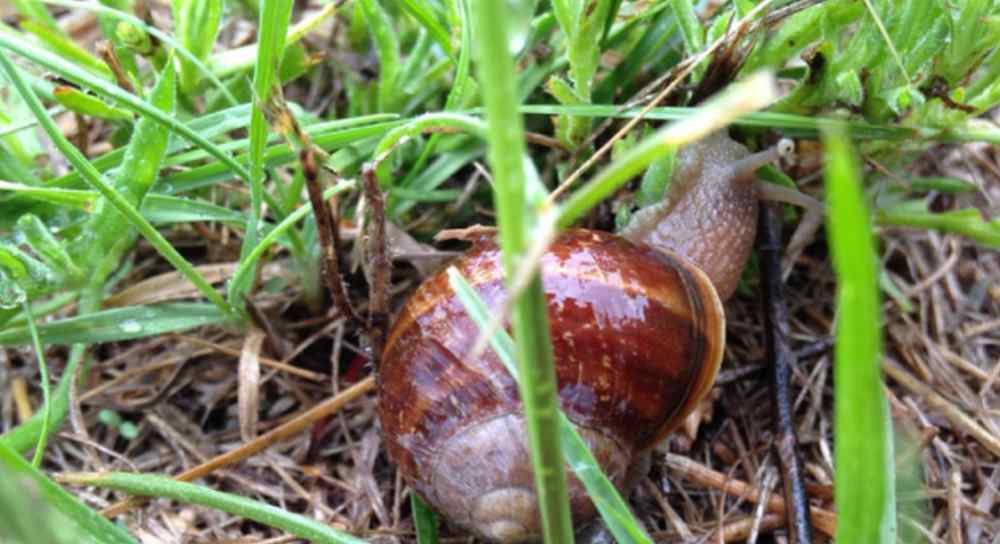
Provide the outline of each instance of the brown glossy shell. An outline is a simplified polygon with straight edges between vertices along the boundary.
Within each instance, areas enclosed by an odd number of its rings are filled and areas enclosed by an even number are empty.
[[[679,424],[711,386],[721,360],[724,343],[724,315],[718,298],[707,276],[679,259],[606,233],[578,230],[565,232],[544,257],[541,270],[549,314],[561,406],[578,428],[613,481],[620,487],[633,454],[651,447]],[[490,349],[475,361],[466,357],[479,332],[450,287],[444,271],[426,281],[403,307],[389,335],[379,368],[379,414],[389,454],[419,493],[454,522],[503,541],[516,541],[502,535],[532,533],[537,516],[516,384]],[[492,309],[499,309],[506,297],[497,245],[485,239],[453,263]],[[495,508],[525,509],[525,521],[482,521]],[[574,506],[586,516],[592,508],[575,479],[571,483]],[[483,500],[490,494],[514,500],[499,508]]]

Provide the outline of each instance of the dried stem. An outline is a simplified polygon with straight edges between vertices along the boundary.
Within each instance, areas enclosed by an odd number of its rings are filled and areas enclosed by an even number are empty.
[[[781,204],[763,203],[760,209],[759,250],[761,264],[762,302],[765,327],[765,334],[770,370],[773,409],[775,414],[776,434],[774,443],[781,470],[785,496],[791,499],[785,503],[790,539],[793,544],[809,544],[813,541],[809,515],[810,507],[802,476],[802,464],[797,451],[798,441],[795,432],[791,394],[791,369],[796,362],[788,344],[788,310],[784,297],[781,268]]]
[[[665,461],[671,470],[671,474],[703,487],[710,487],[731,495],[756,503],[761,499],[762,492],[751,484],[738,480],[685,457],[674,454],[665,454]],[[814,528],[831,537],[835,536],[836,528],[836,515],[832,512],[819,508],[810,508],[810,520]],[[786,501],[782,495],[772,494],[767,501],[767,509],[771,512],[785,516],[786,508]]]
[[[370,217],[366,224],[368,232],[366,250],[366,254],[369,260],[368,264],[370,288],[368,334],[376,363],[382,350],[387,332],[389,317],[389,282],[391,271],[391,262],[388,256],[386,229],[385,200],[377,180],[374,167],[366,164],[362,173],[365,195],[370,213]]]
[[[312,208],[317,222],[317,231],[319,236],[323,258],[323,264],[324,276],[334,304],[341,314],[360,323],[360,318],[350,303],[348,295],[341,276],[341,270],[339,262],[339,248],[337,242],[340,236],[334,236],[333,230],[338,227],[333,224],[332,215],[329,207],[322,197],[322,189],[318,181],[319,169],[316,159],[315,152],[311,146],[306,146],[300,154],[300,159]]]
[[[375,384],[374,377],[368,377],[333,397],[303,412],[268,432],[251,441],[245,443],[240,447],[217,456],[176,476],[177,481],[191,481],[205,476],[222,467],[235,463],[251,456],[303,430],[319,420],[334,414],[349,402],[371,391]],[[109,518],[123,514],[131,508],[144,503],[144,498],[131,497],[107,508],[100,513]]]

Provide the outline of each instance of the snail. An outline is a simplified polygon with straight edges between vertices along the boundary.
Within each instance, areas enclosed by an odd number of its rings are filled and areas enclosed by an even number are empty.
[[[630,466],[681,423],[712,387],[724,350],[725,321],[722,303],[734,290],[753,245],[760,190],[752,173],[787,150],[781,147],[753,154],[721,132],[679,150],[673,179],[664,202],[639,211],[620,235],[574,228],[562,234],[543,257],[540,268],[548,309],[561,406],[610,479],[623,493],[631,483]],[[491,350],[472,361],[467,357],[479,332],[441,272],[425,281],[406,302],[390,330],[379,365],[378,413],[388,453],[415,491],[452,522],[496,543],[536,540],[541,530],[530,460],[516,383]],[[453,263],[493,310],[501,308],[506,297],[499,247],[486,236]],[[568,478],[574,525],[585,525],[596,513],[579,480]]]

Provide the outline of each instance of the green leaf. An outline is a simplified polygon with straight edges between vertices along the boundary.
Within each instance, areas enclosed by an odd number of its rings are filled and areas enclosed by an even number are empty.
[[[895,505],[889,502],[892,495],[890,474],[895,470],[887,447],[891,438],[891,422],[882,389],[881,366],[882,351],[877,262],[869,212],[863,196],[857,156],[848,143],[842,127],[833,127],[823,135],[827,161],[824,170],[829,209],[827,229],[838,283],[835,358],[835,499],[838,513],[837,542],[893,543],[884,532],[895,523]]]
[[[172,0],[172,8],[174,19],[174,33],[180,40],[181,44],[199,60],[205,60],[211,51],[219,30],[219,25],[222,9],[222,0]],[[183,56],[180,60],[180,89],[187,94],[197,89],[201,75],[197,67]]]
[[[14,6],[21,15],[29,20],[48,28],[52,31],[56,32],[60,31],[58,25],[40,0],[12,0]]]
[[[378,0],[359,0],[359,5],[363,12],[368,25],[369,31],[377,51],[380,63],[378,90],[378,112],[396,112],[402,103],[403,97],[399,79],[401,60],[399,41],[388,14]]]
[[[877,220],[880,225],[902,226],[936,230],[963,235],[987,247],[996,249],[1000,248],[1000,218],[986,220],[979,210],[972,208],[940,212],[930,212],[924,199],[918,199],[901,203],[878,211]]]
[[[449,33],[439,17],[439,14],[435,12],[431,3],[417,0],[402,0],[398,5],[409,14],[423,26],[431,37],[449,57],[455,57],[454,49],[451,43]]]
[[[258,232],[264,198],[264,158],[267,141],[268,124],[263,111],[271,96],[279,61],[283,53],[285,36],[290,18],[292,6],[290,2],[279,0],[264,0],[261,5],[259,24],[260,32],[253,84],[255,97],[251,114],[249,157],[250,208],[240,252],[241,263],[246,261],[258,241]],[[228,288],[228,299],[235,308],[244,308],[243,300],[251,288],[251,277],[234,277]],[[255,261],[248,264],[255,266]]]
[[[23,489],[27,488],[31,492],[24,492],[12,503],[3,500],[3,505],[12,504],[26,504],[25,497],[36,497],[36,505],[29,517],[35,524],[37,532],[32,534],[33,538],[45,539],[44,534],[49,526],[38,517],[39,511],[44,512],[47,506],[53,508],[68,518],[75,525],[78,532],[75,542],[79,542],[82,535],[99,544],[139,544],[122,529],[85,505],[28,463],[16,452],[0,440],[0,486],[5,486],[5,494],[10,494],[10,484],[16,482]],[[57,522],[56,530],[61,529],[62,522]],[[47,540],[32,540],[36,542],[52,542]],[[0,510],[5,511],[6,507]]]
[[[39,39],[53,52],[63,58],[66,62],[86,68],[90,72],[110,81],[113,76],[110,70],[105,63],[59,31],[48,26],[32,20],[21,21],[21,27],[34,35]]]
[[[50,399],[50,386],[46,361],[44,355],[44,351],[35,322],[30,300],[24,299],[23,308],[36,357],[39,371],[39,377],[43,394],[42,425],[38,443],[35,447],[35,451],[33,455],[32,466],[36,469],[40,467],[45,451],[47,441],[52,423],[52,405]]]
[[[149,221],[156,224],[181,223],[216,221],[243,228],[246,223],[246,214],[198,199],[177,197],[173,196],[153,193],[148,195],[143,203],[142,214]]]
[[[130,111],[108,105],[99,99],[86,94],[72,87],[64,86],[59,86],[52,91],[56,100],[68,110],[84,115],[115,121],[132,121],[133,115]]]
[[[234,315],[234,311],[227,303],[197,271],[130,203],[129,199],[138,202],[155,178],[161,156],[148,158],[141,155],[148,145],[152,148],[165,147],[165,142],[159,143],[167,136],[153,131],[138,131],[126,155],[124,164],[131,164],[130,154],[134,155],[136,180],[126,181],[123,189],[127,196],[120,194],[107,184],[93,166],[65,137],[46,113],[34,92],[24,81],[5,53],[0,50],[0,67],[6,74],[50,138],[67,159],[106,200],[110,206],[115,208],[183,275],[226,314]],[[157,88],[153,93],[161,103],[173,103],[173,71],[169,67],[161,77]],[[116,236],[114,232],[104,231],[93,236]],[[151,109],[162,116],[163,112],[155,107]],[[107,225],[95,225],[100,229],[106,229]],[[152,173],[144,178],[140,174]],[[106,259],[103,264],[111,264]],[[125,172],[124,177],[132,172]],[[89,262],[82,265],[90,266]]]
[[[437,544],[438,540],[437,525],[438,523],[436,514],[419,496],[416,492],[411,490],[410,494],[412,515],[414,522],[418,544]]]
[[[0,277],[0,283],[4,284],[1,289],[3,294],[0,298],[0,308],[20,304],[25,295],[32,298],[51,291],[59,286],[61,278],[54,269],[41,262],[24,252],[16,246],[0,239],[0,272],[5,272],[5,277]],[[12,281],[16,288],[6,283]]]
[[[186,330],[206,325],[227,322],[229,318],[213,305],[201,303],[172,303],[166,304],[118,308],[47,322],[38,327],[41,340],[46,344],[96,343],[135,339]],[[0,331],[0,345],[18,345],[30,342],[30,334],[27,326],[19,326]]]
[[[24,214],[17,221],[17,231],[22,235],[34,252],[43,258],[50,269],[58,270],[65,280],[75,283],[82,279],[84,275],[81,269],[75,264],[63,245],[53,236],[51,232],[39,218],[30,214]]]
[[[285,531],[299,538],[318,544],[366,544],[363,540],[333,528],[327,524],[290,511],[255,500],[228,493],[217,491],[207,487],[152,474],[112,473],[72,475],[68,479],[74,483],[122,490],[135,495],[173,499],[184,503],[201,505],[228,513]]]
[[[198,133],[174,117],[165,113],[136,96],[73,65],[65,62],[57,56],[32,46],[17,37],[0,32],[0,48],[7,49],[60,75],[102,96],[109,97],[122,106],[139,113],[169,127],[222,162],[231,172],[246,180],[249,176],[247,170],[227,154]]]

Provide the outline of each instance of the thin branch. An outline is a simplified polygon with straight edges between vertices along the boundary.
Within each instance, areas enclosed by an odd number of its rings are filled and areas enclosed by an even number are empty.
[[[788,344],[788,310],[784,298],[781,269],[781,204],[765,203],[760,207],[759,250],[761,264],[762,302],[767,350],[770,368],[772,403],[775,416],[776,432],[774,443],[781,470],[785,496],[790,498],[785,504],[790,540],[794,544],[811,544],[813,537],[809,521],[810,507],[802,476],[803,468],[798,452],[798,441],[795,432],[791,394],[791,369],[796,362]]]
[[[368,260],[370,295],[368,333],[376,364],[384,346],[389,320],[389,282],[391,271],[391,261],[388,256],[386,228],[385,200],[375,174],[375,168],[371,165],[365,165],[362,173],[365,195],[371,218],[365,223],[368,234],[366,238],[366,253]]]
[[[339,236],[334,236],[334,229],[339,227],[333,223],[332,214],[327,202],[322,198],[322,190],[318,181],[319,169],[315,152],[312,146],[305,146],[300,155],[300,159],[312,208],[317,222],[317,230],[320,240],[323,262],[324,276],[334,304],[340,314],[361,323],[361,319],[351,305],[346,289],[342,280],[339,258],[339,248],[335,242],[339,240]]]

